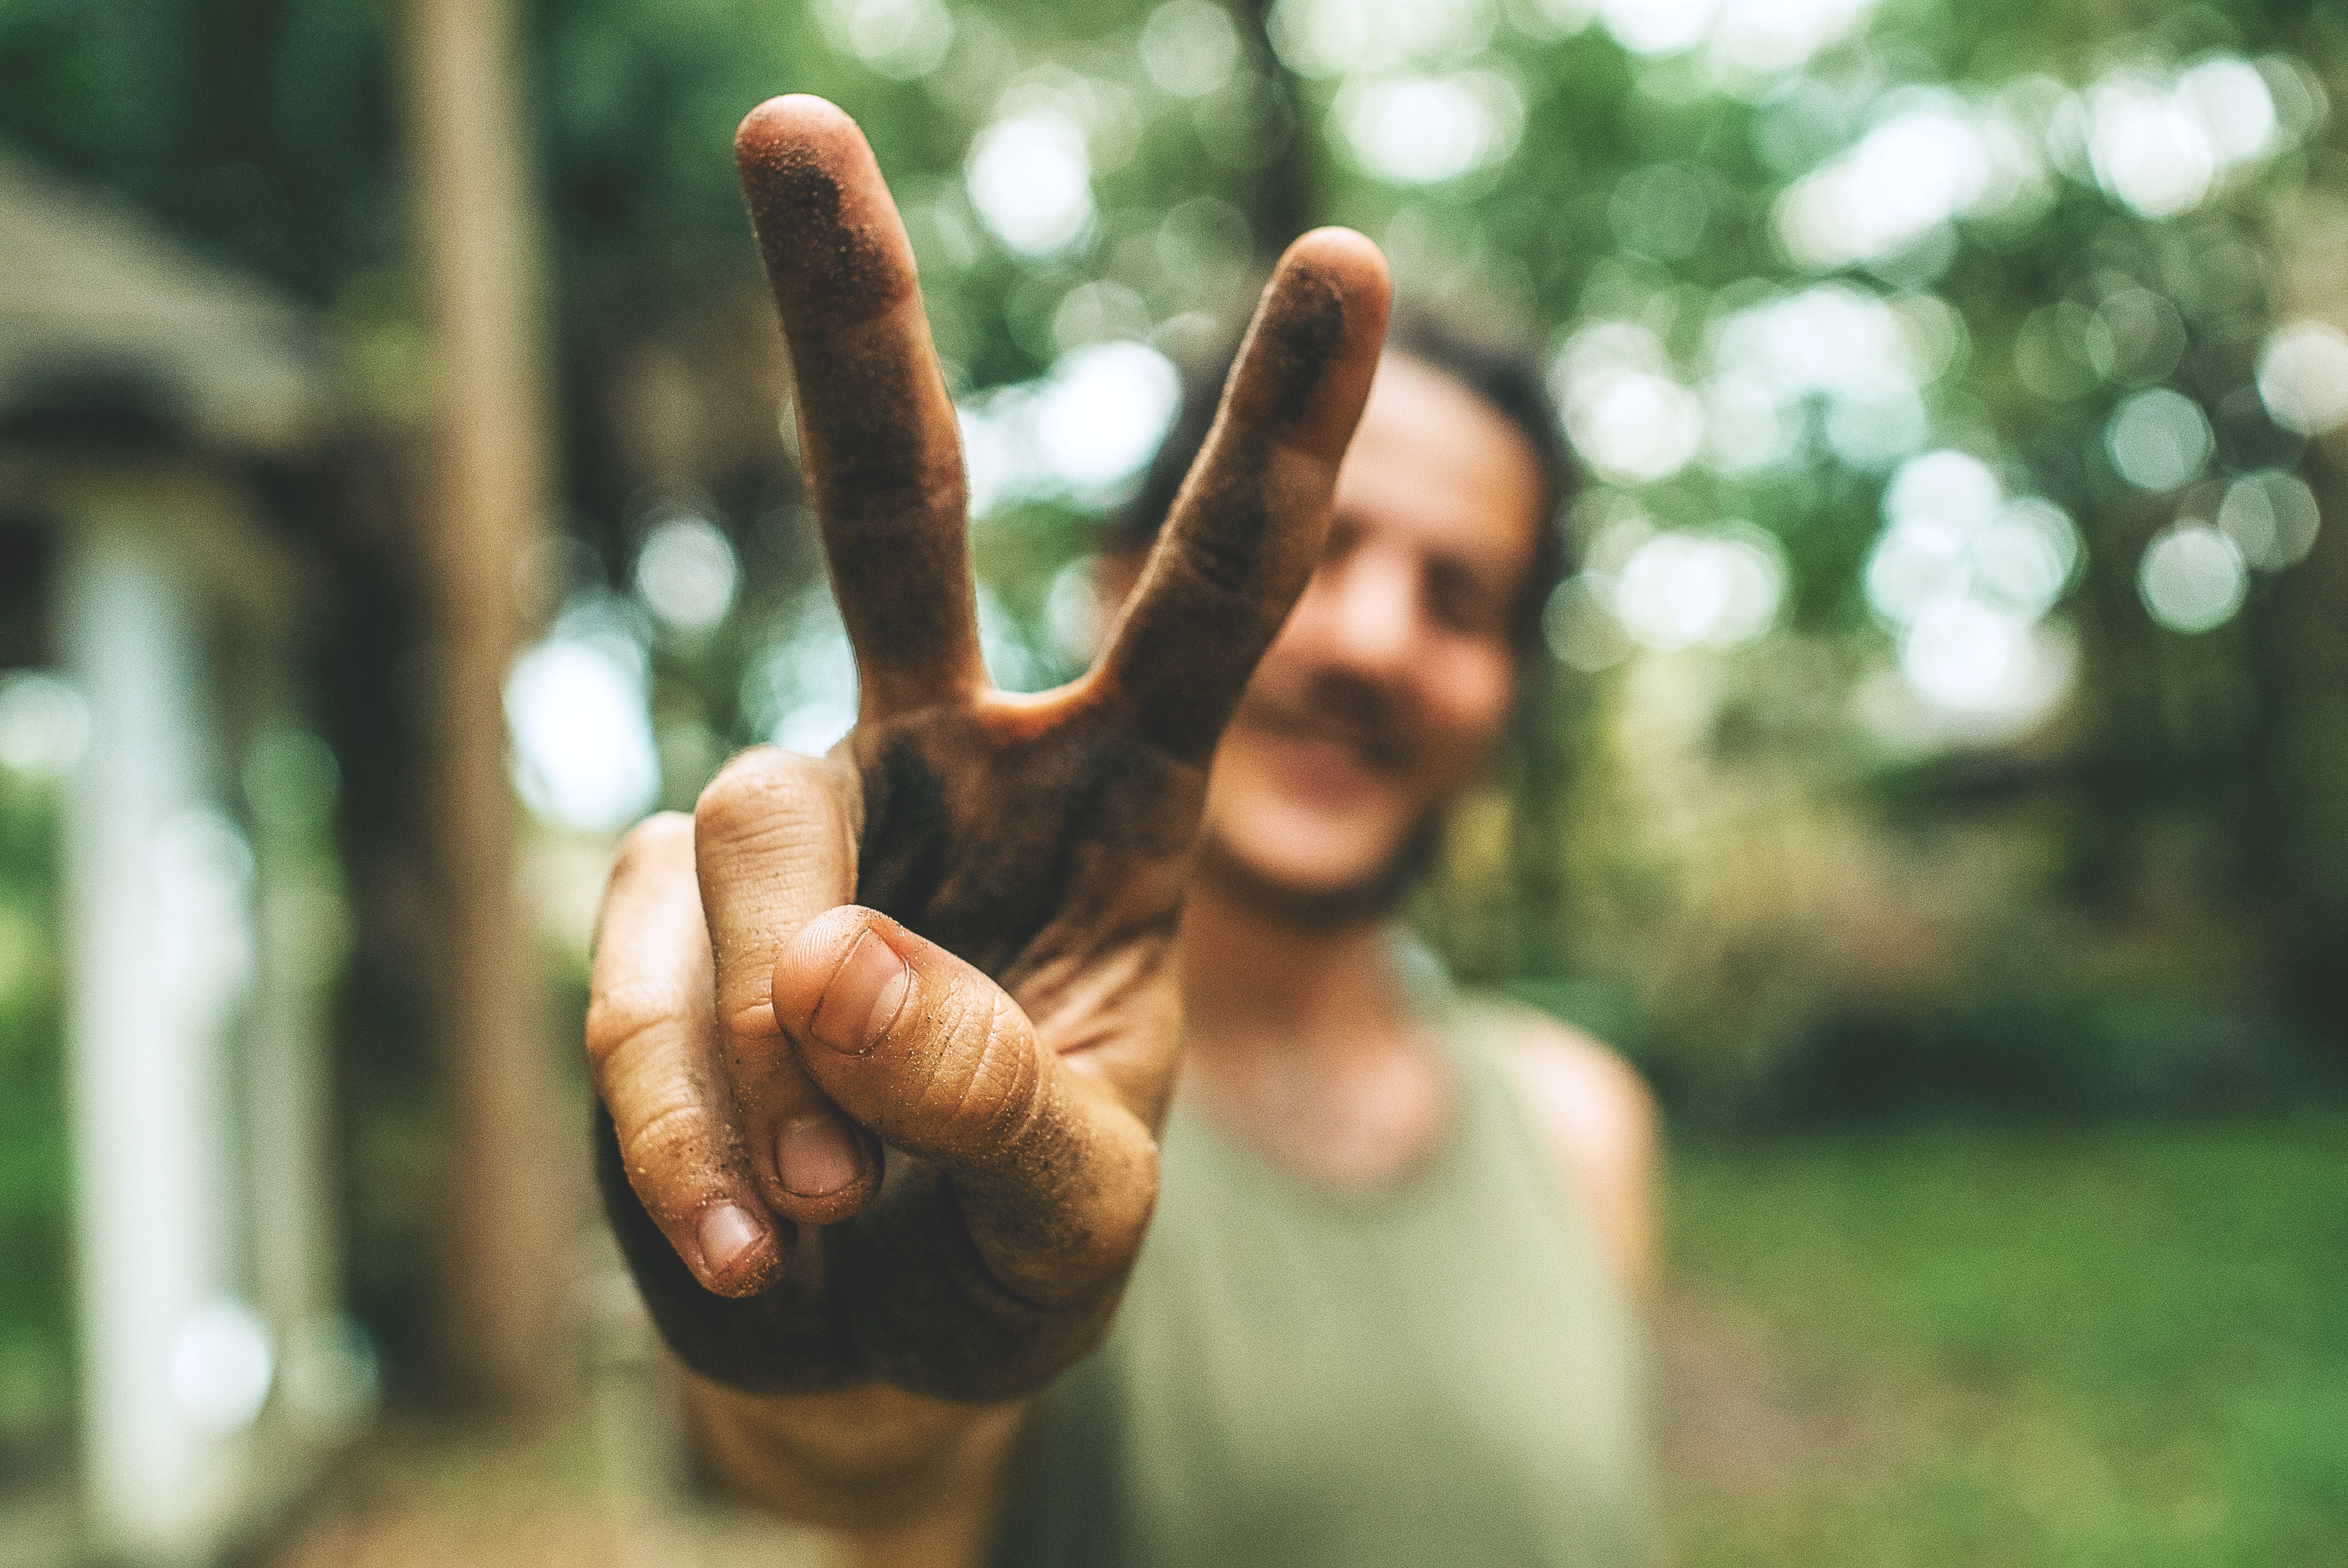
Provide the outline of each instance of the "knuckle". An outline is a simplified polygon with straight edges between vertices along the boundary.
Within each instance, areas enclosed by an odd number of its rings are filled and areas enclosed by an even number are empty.
[[[1007,997],[995,994],[973,1081],[978,1102],[990,1120],[990,1132],[1006,1132],[1014,1123],[1028,1121],[1044,1098],[1036,1092],[1042,1080],[1033,1028]]]
[[[941,1131],[960,1147],[976,1153],[1005,1147],[1037,1112],[1041,1097],[1036,1092],[1040,1077],[1032,1027],[1007,997],[989,987],[990,996],[965,999],[943,1049],[934,1054],[920,1101]]]
[[[661,1034],[685,1020],[686,1000],[676,988],[651,981],[633,981],[599,989],[591,999],[585,1027],[585,1047],[591,1061],[603,1066],[641,1048],[657,1047]]]
[[[1202,520],[1183,534],[1178,563],[1212,601],[1220,603],[1242,601],[1247,599],[1262,562],[1261,531],[1232,527],[1232,519]]]
[[[722,1158],[708,1115],[700,1105],[684,1102],[663,1106],[644,1120],[616,1129],[623,1166],[633,1185],[648,1206],[658,1209],[691,1206],[702,1184],[692,1182],[695,1172],[714,1166]]]
[[[719,1025],[725,1038],[736,1041],[757,1041],[778,1039],[783,1033],[770,998],[757,992],[755,979],[728,989],[740,989],[751,994],[741,999],[728,999],[719,1006]]]
[[[664,888],[678,878],[691,876],[694,865],[694,825],[691,818],[671,811],[643,820],[623,837],[613,856],[597,916],[594,946],[600,950],[602,931],[617,913],[626,917],[657,907]]]
[[[703,1140],[708,1121],[698,1106],[680,1103],[664,1107],[620,1134],[623,1153],[632,1171],[650,1165],[673,1163],[675,1156],[691,1153]]]
[[[675,860],[681,850],[689,863],[694,826],[693,819],[682,813],[670,811],[649,816],[629,830],[621,841],[614,859],[615,879],[622,875],[637,873]]]
[[[696,832],[726,842],[753,841],[778,832],[787,832],[819,820],[820,777],[812,761],[768,746],[742,753],[727,763],[697,799],[693,820]]]

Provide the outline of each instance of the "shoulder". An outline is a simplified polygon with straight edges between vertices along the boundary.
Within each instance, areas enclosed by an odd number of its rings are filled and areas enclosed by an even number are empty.
[[[1625,1280],[1643,1289],[1652,1282],[1656,1256],[1656,1190],[1661,1157],[1661,1120],[1653,1091],[1634,1068],[1594,1037],[1521,1005],[1501,1002],[1484,1007],[1495,1021],[1504,1067],[1537,1135],[1565,1182],[1587,1197],[1591,1214]]]

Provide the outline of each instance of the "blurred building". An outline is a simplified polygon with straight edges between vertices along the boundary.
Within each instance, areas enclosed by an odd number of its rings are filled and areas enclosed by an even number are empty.
[[[346,421],[315,323],[258,283],[211,264],[131,214],[11,161],[0,161],[0,763],[48,782],[57,804],[57,927],[77,1318],[70,1337],[76,1503],[58,1509],[57,1551],[154,1563],[210,1562],[295,1494],[371,1402],[372,1356],[341,1308],[325,1036],[345,927],[334,829],[337,765],[303,707],[295,651],[316,599],[305,539],[324,528],[283,477],[328,460]],[[1,1558],[32,1551],[29,1535],[0,1522]]]

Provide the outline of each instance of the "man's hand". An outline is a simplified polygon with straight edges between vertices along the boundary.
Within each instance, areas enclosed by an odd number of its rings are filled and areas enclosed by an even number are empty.
[[[737,134],[737,159],[794,363],[806,470],[861,679],[860,726],[820,762],[764,748],[732,760],[693,815],[654,818],[630,835],[611,881],[599,940],[586,1043],[608,1126],[601,1160],[616,1230],[664,1334],[690,1366],[737,1389],[808,1389],[874,1382],[959,1400],[1001,1399],[1035,1389],[1098,1339],[1142,1238],[1157,1193],[1155,1137],[1177,1068],[1179,1027],[1170,946],[1214,745],[1245,682],[1311,573],[1325,532],[1336,469],[1365,401],[1382,343],[1389,285],[1375,248],[1347,231],[1316,231],[1292,246],[1266,291],[1209,442],[1096,669],[1066,688],[1033,698],[992,690],[978,651],[955,414],[932,353],[904,231],[865,141],[848,117],[819,99],[786,97],[755,109]]]

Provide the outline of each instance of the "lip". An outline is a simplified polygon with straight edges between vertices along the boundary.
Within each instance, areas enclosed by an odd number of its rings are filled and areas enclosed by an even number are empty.
[[[1266,748],[1274,770],[1287,786],[1305,795],[1327,798],[1349,798],[1388,786],[1392,781],[1392,772],[1354,738],[1316,726],[1267,723],[1251,726]]]
[[[1270,701],[1253,701],[1243,705],[1236,718],[1240,723],[1273,738],[1294,743],[1321,743],[1342,747],[1354,754],[1365,769],[1382,773],[1400,772],[1403,762],[1393,743],[1372,724],[1333,715],[1309,704],[1293,705]]]

